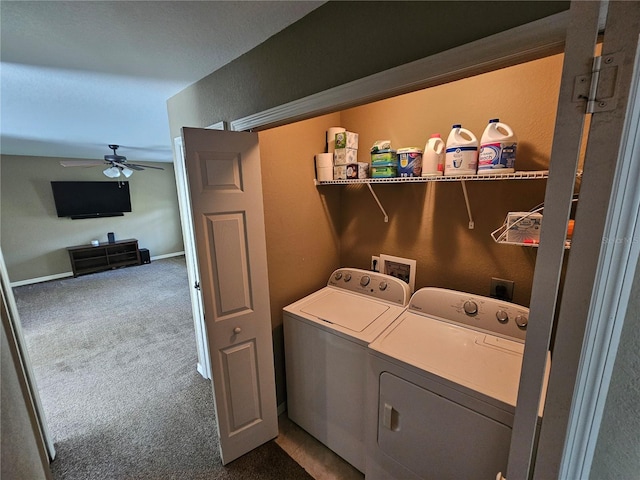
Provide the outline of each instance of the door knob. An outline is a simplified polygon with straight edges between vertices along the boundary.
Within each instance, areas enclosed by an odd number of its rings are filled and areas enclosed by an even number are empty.
[[[234,334],[238,334],[242,332],[242,329],[239,327],[235,327],[233,330]]]

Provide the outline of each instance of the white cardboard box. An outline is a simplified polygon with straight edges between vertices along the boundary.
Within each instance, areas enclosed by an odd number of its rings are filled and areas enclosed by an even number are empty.
[[[543,215],[539,213],[523,212],[508,212],[507,219],[506,242],[519,243],[539,243],[542,219]]]

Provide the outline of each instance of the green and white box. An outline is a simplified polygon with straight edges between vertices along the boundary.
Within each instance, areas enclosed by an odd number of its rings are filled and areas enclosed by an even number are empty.
[[[344,132],[339,132],[335,134],[335,148],[345,148],[358,149],[358,134],[356,133],[346,131]]]
[[[334,165],[345,165],[355,163],[357,163],[357,150],[352,148],[336,148],[334,152]]]

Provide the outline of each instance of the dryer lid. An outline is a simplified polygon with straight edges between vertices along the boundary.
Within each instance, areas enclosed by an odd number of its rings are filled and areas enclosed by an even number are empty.
[[[378,302],[369,298],[333,290],[303,306],[300,311],[308,315],[311,315],[325,322],[337,325],[355,332],[361,332],[377,319],[389,310],[390,306]]]

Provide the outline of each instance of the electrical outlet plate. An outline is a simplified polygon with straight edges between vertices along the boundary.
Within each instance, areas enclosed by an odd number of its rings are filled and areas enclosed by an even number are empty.
[[[371,257],[371,261],[370,270],[376,272],[380,272],[380,257],[375,255]]]
[[[507,280],[493,277],[491,280],[490,297],[495,298],[502,300],[511,302],[513,298],[514,282],[510,280]]]
[[[416,260],[399,257],[384,254],[380,254],[380,272],[389,275],[399,278],[404,281],[409,285],[411,293],[414,293],[415,286]]]

